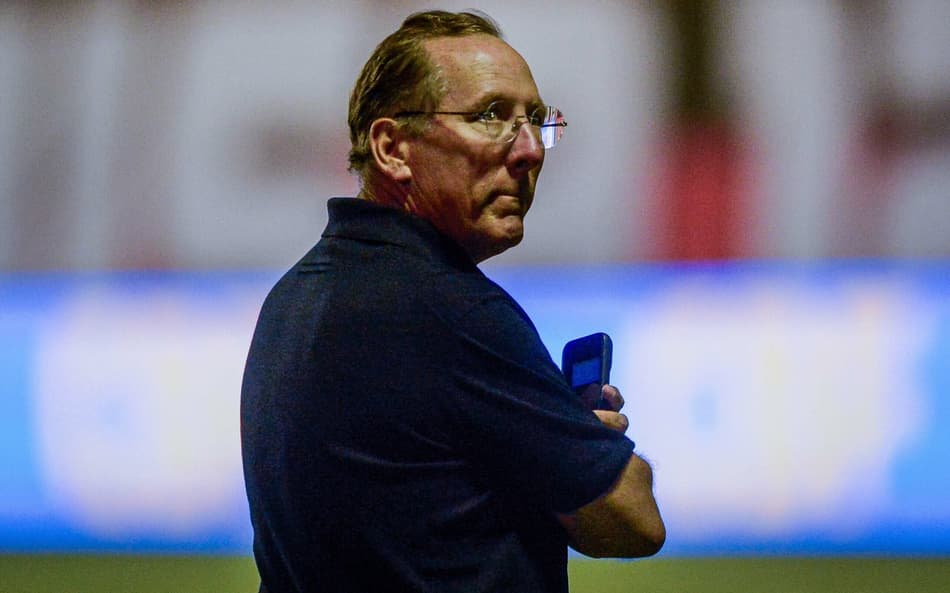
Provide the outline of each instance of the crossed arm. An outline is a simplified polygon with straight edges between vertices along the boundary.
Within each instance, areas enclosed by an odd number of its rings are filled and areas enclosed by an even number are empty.
[[[666,530],[653,494],[652,467],[642,458],[634,453],[618,478],[608,491],[593,501],[568,514],[559,514],[558,518],[568,534],[571,546],[578,551],[591,557],[640,557],[653,555],[663,546],[666,536]],[[610,385],[604,387],[604,395],[613,409],[594,411],[604,424],[616,430],[625,431],[628,425],[627,418],[618,412],[623,404],[623,399],[618,390]]]

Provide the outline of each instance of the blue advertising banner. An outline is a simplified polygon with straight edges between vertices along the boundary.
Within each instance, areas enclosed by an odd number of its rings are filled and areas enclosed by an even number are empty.
[[[486,272],[514,295],[533,318],[555,362],[567,340],[597,331],[609,332],[614,342],[612,381],[624,392],[630,435],[655,468],[657,496],[669,529],[665,555],[776,554],[950,554],[950,414],[950,266],[850,262],[810,266],[775,263],[689,266],[489,267]],[[250,553],[251,537],[241,473],[238,408],[241,374],[257,311],[278,273],[141,273],[88,275],[0,275],[0,552],[91,551]]]

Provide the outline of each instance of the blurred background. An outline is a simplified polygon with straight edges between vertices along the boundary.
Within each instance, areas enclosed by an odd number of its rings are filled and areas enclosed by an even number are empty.
[[[500,1],[478,2],[530,64],[544,100],[563,109],[569,122],[564,141],[548,154],[523,244],[487,263],[484,269],[523,302],[556,360],[568,338],[608,330],[616,344],[614,380],[627,395],[632,437],[657,468],[657,493],[671,529],[664,556],[675,559],[734,556],[950,556],[950,325],[950,3],[940,0],[674,0]],[[188,554],[248,557],[251,538],[241,476],[237,415],[240,377],[257,310],[272,282],[316,241],[326,221],[325,199],[359,189],[345,167],[349,144],[346,113],[350,87],[375,45],[417,9],[470,9],[472,2],[136,0],[43,1],[10,0],[0,3],[0,553]]]
[[[545,100],[561,107],[571,123],[565,143],[549,156],[526,243],[502,257],[504,263],[626,262],[737,258],[821,259],[843,257],[945,258],[950,250],[950,6],[941,0],[662,2],[639,1],[541,2],[481,2],[531,65]],[[345,171],[347,95],[372,47],[410,12],[432,6],[423,2],[187,1],[92,0],[81,2],[7,1],[0,8],[0,263],[4,270],[283,267],[309,246],[324,223],[326,197],[354,194],[357,184]],[[463,10],[465,2],[448,1],[440,6]]]

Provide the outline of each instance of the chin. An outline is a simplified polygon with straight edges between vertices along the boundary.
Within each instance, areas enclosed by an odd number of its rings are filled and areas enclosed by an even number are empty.
[[[471,236],[478,240],[470,244],[475,248],[469,252],[475,252],[477,261],[482,261],[499,254],[521,243],[524,235],[524,228],[521,216],[513,215],[500,219],[496,219],[491,226],[482,226],[480,231]]]
[[[503,245],[505,250],[518,244],[522,241],[524,234],[524,229],[522,221],[520,217],[510,217],[496,230],[498,231],[492,241],[497,244]]]
[[[483,244],[473,252],[470,253],[477,264],[479,263],[500,254],[517,245],[522,241],[523,236],[522,232],[515,235],[505,235],[493,238],[488,242]]]
[[[515,235],[508,235],[494,243],[494,253],[491,255],[497,255],[520,244],[523,238],[523,233],[519,233]]]

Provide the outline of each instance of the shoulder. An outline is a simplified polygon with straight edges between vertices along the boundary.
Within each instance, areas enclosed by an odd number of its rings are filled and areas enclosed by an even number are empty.
[[[479,272],[455,274],[439,274],[433,277],[431,284],[427,288],[427,302],[432,314],[457,331],[477,340],[495,343],[511,341],[519,342],[526,338],[537,339],[536,328],[528,315],[516,300],[500,286]]]

